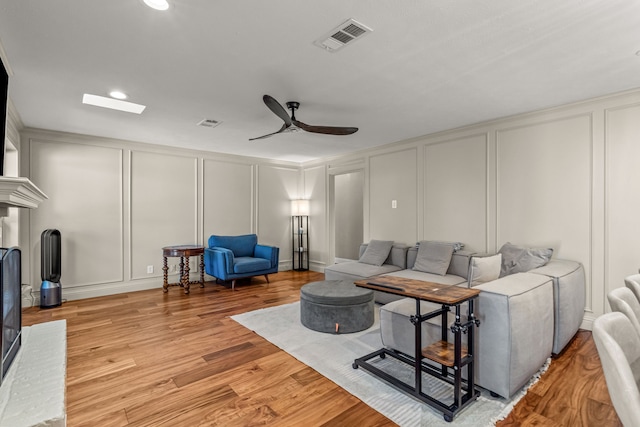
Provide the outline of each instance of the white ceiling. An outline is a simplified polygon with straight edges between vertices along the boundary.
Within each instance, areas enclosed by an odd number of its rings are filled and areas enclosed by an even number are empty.
[[[10,96],[26,126],[219,152],[300,162],[341,154],[492,119],[640,87],[640,0],[487,0],[355,1],[339,0],[307,1],[169,0],[172,6],[166,13],[149,9],[139,0],[0,0],[0,39],[11,69]],[[261,102],[264,93],[281,101],[300,101],[296,117],[307,124],[360,127],[356,134],[344,137],[292,132],[252,142],[248,139],[277,131],[283,123]],[[328,53],[312,42],[351,17],[373,29],[372,33],[335,53]],[[131,101],[148,106],[141,116],[81,104],[83,92],[106,96],[112,88],[127,92]],[[223,121],[216,129],[195,126],[204,118]]]

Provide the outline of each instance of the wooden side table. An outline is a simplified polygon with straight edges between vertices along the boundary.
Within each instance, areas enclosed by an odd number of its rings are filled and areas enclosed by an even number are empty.
[[[163,288],[163,292],[168,292],[168,286],[182,286],[186,295],[190,293],[190,284],[194,284],[199,283],[202,289],[204,286],[204,247],[196,245],[177,245],[175,246],[171,246],[163,247],[163,267],[162,269],[164,273]],[[168,274],[167,257],[180,257],[180,281],[177,283],[168,284]],[[200,281],[189,281],[189,257],[200,255]]]
[[[413,357],[397,352],[386,347],[355,360],[353,364],[354,369],[361,367],[386,381],[397,388],[442,412],[445,421],[451,422],[457,413],[477,399],[481,395],[475,386],[474,377],[475,357],[473,353],[474,345],[474,330],[480,323],[474,314],[474,299],[478,297],[480,290],[471,289],[391,276],[379,276],[355,282],[355,286],[415,299],[416,305],[415,315],[409,318],[414,327],[415,351]],[[415,384],[408,384],[373,365],[367,362],[375,357],[383,358],[387,355],[414,367]],[[422,371],[453,386],[453,403],[449,404],[430,396],[422,390]],[[421,322],[441,315],[442,339],[423,348],[421,336]],[[450,328],[454,335],[454,343],[447,342],[447,314],[453,306],[455,310],[455,322]],[[420,314],[420,301],[427,301],[440,304],[442,308],[425,314]],[[467,319],[463,324],[460,305],[468,301],[468,314]],[[440,365],[440,369],[427,363],[423,363],[423,357]],[[461,334],[467,334],[467,347],[463,346]],[[467,368],[467,380],[462,380],[462,368]]]

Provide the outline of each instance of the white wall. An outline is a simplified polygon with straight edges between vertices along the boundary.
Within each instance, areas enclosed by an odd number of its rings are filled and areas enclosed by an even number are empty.
[[[281,247],[280,269],[290,269],[290,210],[290,200],[295,194],[299,185],[300,167],[296,164],[209,153],[123,141],[37,130],[24,130],[21,139],[22,174],[29,177],[49,197],[37,209],[25,212],[21,219],[21,247],[23,251],[23,282],[32,285],[37,297],[40,286],[40,234],[47,228],[57,228],[62,234],[62,272],[63,298],[69,300],[143,289],[162,287],[162,246],[182,244],[206,244],[209,235],[257,233],[260,242]],[[190,270],[197,277],[198,264],[194,258]],[[179,258],[168,258],[170,266],[179,262]],[[175,273],[169,278],[172,283],[178,281]],[[147,266],[152,266],[153,273],[147,273]]]
[[[495,252],[506,242],[554,248],[554,257],[580,261],[586,269],[587,297],[583,327],[590,328],[595,317],[609,310],[606,295],[609,290],[622,286],[624,277],[637,272],[640,265],[640,251],[637,213],[640,209],[640,170],[637,166],[640,158],[640,89],[537,112],[507,118],[391,144],[383,147],[303,165],[303,169],[316,168],[323,164],[335,169],[361,163],[365,170],[365,242],[372,238],[391,239],[409,244],[424,239],[462,241],[469,250]],[[327,248],[324,262],[333,263],[331,249]],[[391,209],[391,200],[397,200],[397,209]]]

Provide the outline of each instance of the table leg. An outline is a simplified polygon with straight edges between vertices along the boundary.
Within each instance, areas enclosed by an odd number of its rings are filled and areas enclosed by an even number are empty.
[[[455,307],[456,312],[455,316],[454,351],[454,404],[458,410],[462,407],[461,394],[461,383],[462,377],[461,366],[461,352],[462,348],[461,329],[460,306],[458,303]],[[473,351],[471,348],[469,351]]]
[[[200,254],[200,287],[204,288],[204,254]]]
[[[475,330],[474,330],[477,325],[476,320],[474,313],[474,301],[472,298],[468,303],[468,316],[471,322],[467,337],[467,349],[474,349]],[[472,362],[467,365],[468,389],[467,394],[468,398],[472,398],[475,392],[475,383],[474,381],[476,356],[475,351],[472,350],[472,354],[473,358]]]
[[[422,391],[422,367],[421,369],[422,358],[421,326],[420,315],[421,317],[420,308],[420,300],[416,298],[416,314],[414,326],[415,356],[414,364],[415,372],[415,392],[418,396]]]
[[[189,267],[189,257],[184,257],[185,259],[184,276],[183,274],[182,281],[183,285],[185,294],[189,294],[189,290],[190,286],[189,281],[189,272],[190,268]]]
[[[163,258],[163,292],[166,293],[168,292],[168,273],[167,258],[165,255]]]

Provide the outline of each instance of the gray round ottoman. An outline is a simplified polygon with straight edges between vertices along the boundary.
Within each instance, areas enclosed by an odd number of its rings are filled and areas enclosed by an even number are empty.
[[[328,281],[312,282],[305,285],[301,288],[300,297],[301,323],[306,327],[319,332],[342,333],[351,333],[365,330],[374,324],[374,294],[372,290],[356,287],[351,281],[329,280]]]

